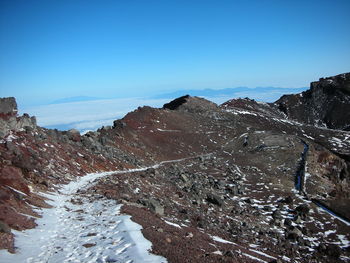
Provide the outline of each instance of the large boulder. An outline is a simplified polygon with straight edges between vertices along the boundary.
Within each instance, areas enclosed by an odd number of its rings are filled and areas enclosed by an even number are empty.
[[[140,200],[140,203],[148,208],[153,212],[160,215],[164,215],[164,208],[160,203],[158,200],[152,199],[142,199],[144,200]]]
[[[26,129],[31,130],[35,129],[37,126],[35,117],[31,117],[27,114],[23,114],[23,116],[17,117],[17,104],[15,98],[11,97],[7,98],[0,98],[0,139],[6,136],[12,131],[18,131]]]
[[[14,97],[9,97],[5,98],[0,98],[0,114],[6,114],[17,113],[17,105],[16,101]]]

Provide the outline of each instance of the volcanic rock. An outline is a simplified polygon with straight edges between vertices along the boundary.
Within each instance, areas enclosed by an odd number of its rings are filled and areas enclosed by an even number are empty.
[[[346,73],[335,76],[326,78],[321,78],[319,81],[311,83],[310,89],[300,94],[292,95],[285,95],[275,102],[276,106],[291,119],[304,123],[321,126],[325,126],[328,128],[335,129],[350,130],[350,73]]]
[[[16,101],[14,97],[10,97],[6,98],[0,98],[0,114],[10,114],[17,113],[17,105]]]

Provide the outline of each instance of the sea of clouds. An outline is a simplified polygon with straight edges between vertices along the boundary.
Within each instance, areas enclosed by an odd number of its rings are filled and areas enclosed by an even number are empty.
[[[127,98],[105,99],[98,99],[94,100],[73,102],[42,105],[29,107],[22,110],[20,108],[20,113],[27,113],[32,116],[36,116],[38,125],[48,128],[54,128],[62,130],[76,129],[83,133],[90,130],[95,130],[103,126],[112,125],[114,120],[123,118],[128,112],[130,112],[142,106],[148,106],[160,108],[166,103],[175,98]],[[277,90],[275,89],[268,91],[259,91],[259,89],[253,89],[241,92],[236,92],[230,95],[210,96],[211,97],[206,96],[205,98],[219,104],[223,103],[233,98],[242,97],[240,98],[248,97],[259,101],[270,102],[274,101],[284,94],[286,90],[281,88]]]

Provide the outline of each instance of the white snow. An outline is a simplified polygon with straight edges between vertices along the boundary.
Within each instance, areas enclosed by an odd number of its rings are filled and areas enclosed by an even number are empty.
[[[342,256],[340,256],[340,259],[345,262],[350,262],[350,257]]]
[[[0,251],[1,262],[25,262],[29,263],[36,262],[127,262],[166,262],[165,258],[151,254],[149,250],[153,244],[144,238],[141,232],[142,227],[130,220],[130,216],[120,214],[120,206],[115,201],[102,198],[91,201],[88,196],[75,195],[78,190],[90,185],[96,179],[110,174],[132,172],[148,169],[140,168],[123,171],[96,173],[87,175],[62,187],[60,193],[48,194],[41,194],[51,199],[48,203],[54,207],[40,210],[42,217],[36,220],[38,227],[24,231],[14,231],[16,238],[15,246],[19,248],[16,254],[11,254],[5,250]],[[78,199],[72,204],[71,199]]]
[[[329,210],[322,207],[318,206],[318,210],[322,212],[324,212],[328,214],[332,217],[336,219],[337,219],[342,222],[348,226],[350,226],[350,222],[349,222],[338,216],[329,211],[327,211]]]
[[[347,146],[348,139],[347,141],[348,137],[346,136],[344,136],[344,140],[334,137],[330,138],[329,141],[332,145],[340,148],[347,147],[348,145]]]
[[[288,257],[283,255],[282,258],[284,260],[289,262],[292,260]]]
[[[12,187],[6,185],[6,187],[7,187],[15,192],[19,193],[21,195],[26,196],[28,195],[23,192]]]
[[[237,244],[227,240],[221,238],[217,236],[211,236],[211,238],[215,241],[222,243],[233,244],[233,245],[237,245]]]
[[[17,139],[18,137],[14,135],[11,133],[4,139],[8,142],[12,142],[12,141]]]
[[[350,245],[350,241],[347,239],[345,235],[342,235],[338,234],[337,236],[340,241],[342,247],[348,247]]]
[[[259,247],[259,245],[253,244],[249,244],[249,246],[255,248]]]
[[[308,164],[306,161],[305,168],[304,183],[303,185],[304,189],[303,188],[304,192],[308,191],[306,189],[307,182],[308,180],[311,176],[311,175],[308,171]]]
[[[181,228],[181,226],[175,223],[170,222],[166,220],[164,220],[164,222],[172,226],[179,228]]]
[[[249,254],[245,253],[242,253],[242,255],[243,255],[259,262],[261,262],[268,263],[268,262],[261,259],[253,256]]]
[[[325,232],[324,235],[327,236],[331,234],[336,233],[336,230],[329,230]]]
[[[269,255],[258,250],[252,249],[248,249],[251,251],[258,254],[268,258],[274,259],[278,259],[277,258]]]
[[[313,137],[306,134],[303,134],[303,136],[309,139],[314,140],[314,138]]]
[[[249,111],[244,110],[232,109],[225,109],[226,112],[229,112],[234,114],[235,115],[242,114],[249,115],[258,116],[257,114]]]
[[[158,131],[165,132],[182,132],[179,130],[169,130],[158,128],[157,129]]]

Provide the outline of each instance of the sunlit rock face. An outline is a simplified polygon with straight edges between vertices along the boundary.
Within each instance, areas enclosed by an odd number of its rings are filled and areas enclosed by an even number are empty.
[[[335,76],[326,78],[322,78],[318,81],[311,83],[310,89],[300,94],[283,96],[274,103],[290,118],[308,124],[322,126],[333,129],[350,130],[350,73],[346,73]]]
[[[14,97],[9,97],[7,98],[0,98],[0,113],[3,114],[16,114],[17,112],[17,105],[16,101]]]
[[[18,131],[24,129],[36,129],[36,117],[31,117],[27,114],[20,116],[17,115],[17,104],[15,98],[11,97],[7,98],[0,98],[0,138],[1,138],[9,134],[10,131]]]

